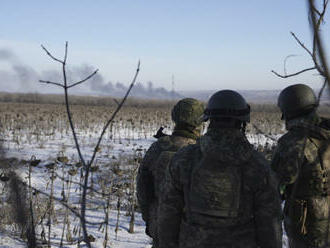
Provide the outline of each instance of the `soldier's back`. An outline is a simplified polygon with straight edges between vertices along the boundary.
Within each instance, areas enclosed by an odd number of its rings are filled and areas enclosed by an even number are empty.
[[[175,135],[167,136],[167,135],[160,138],[154,143],[152,145],[147,152],[139,168],[137,180],[137,195],[139,204],[142,212],[142,216],[146,223],[147,227],[147,232],[153,239],[155,248],[157,247],[158,241],[157,236],[158,230],[157,225],[159,200],[165,181],[165,171],[172,157],[178,149],[189,144],[195,143],[195,140],[190,138]]]
[[[176,187],[182,186],[185,205],[184,220],[180,229],[180,246],[185,248],[194,247],[233,247],[237,248],[280,247],[276,239],[280,233],[280,227],[275,227],[273,222],[274,218],[279,222],[275,226],[279,226],[280,212],[279,201],[276,197],[275,188],[271,184],[270,175],[266,160],[256,152],[239,130],[233,129],[225,130],[211,130],[199,140],[198,144],[188,146],[180,150],[174,157],[168,170]],[[166,210],[166,202],[172,202],[169,196],[165,196],[164,202]]]
[[[284,210],[285,220],[285,225],[292,247],[325,247],[326,243],[330,244],[330,222],[329,224],[330,211],[330,129],[329,120],[323,119],[319,124],[311,123],[303,118],[295,120],[289,122],[289,129],[288,133],[281,137],[273,158],[272,167],[277,173],[281,183],[286,186],[285,191],[285,197],[286,201]]]

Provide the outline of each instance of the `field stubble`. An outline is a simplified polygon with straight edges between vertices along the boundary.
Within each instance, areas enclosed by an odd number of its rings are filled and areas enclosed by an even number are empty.
[[[25,185],[27,198],[23,201],[32,206],[36,231],[38,242],[48,244],[54,247],[75,247],[80,244],[82,235],[77,214],[79,209],[82,179],[84,171],[76,154],[71,132],[67,118],[64,105],[60,104],[6,103],[0,103],[0,137],[3,149],[0,171],[1,188],[0,211],[1,224],[0,233],[6,232],[22,239],[26,238],[22,232],[22,228],[15,221],[15,202],[11,196],[9,184],[12,170],[19,175]],[[144,226],[139,214],[134,213],[137,208],[135,196],[135,179],[138,165],[150,144],[156,140],[152,137],[162,125],[168,133],[173,127],[170,115],[172,105],[167,102],[153,105],[130,104],[122,109],[115,120],[110,126],[100,147],[97,158],[91,169],[92,173],[89,184],[87,212],[89,229],[96,248],[111,245],[115,247],[136,247],[140,243],[147,247],[149,240],[143,233]],[[278,109],[273,105],[252,105],[251,123],[247,128],[247,137],[255,146],[261,152],[269,159],[277,139],[285,130]],[[73,105],[72,110],[74,122],[85,159],[89,159],[103,125],[114,110],[114,106],[101,106]],[[126,236],[130,232],[135,232],[134,242],[125,242],[125,240],[132,240],[132,236]],[[328,108],[324,107],[322,113],[329,113]],[[31,187],[27,184],[31,180]]]

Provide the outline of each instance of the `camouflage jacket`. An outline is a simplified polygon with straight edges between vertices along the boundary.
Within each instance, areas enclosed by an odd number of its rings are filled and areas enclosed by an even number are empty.
[[[282,248],[281,212],[280,201],[275,189],[276,183],[272,175],[266,160],[254,150],[240,130],[227,128],[219,130],[211,129],[194,145],[190,145],[178,151],[174,156],[168,168],[166,175],[166,187],[162,196],[158,218],[160,247],[175,248],[216,248],[220,247],[245,248]]]
[[[181,136],[173,135],[171,136],[164,136],[160,138],[154,143],[151,146],[146,153],[142,162],[138,170],[137,181],[137,195],[138,203],[141,209],[142,215],[143,220],[147,222],[151,221],[155,221],[157,217],[157,213],[160,190],[164,183],[165,175],[165,169],[162,167],[167,165],[165,164],[170,162],[167,156],[171,156],[171,152],[174,154],[178,149],[189,144],[192,144],[196,142],[195,139],[185,137]]]
[[[287,126],[288,132],[279,139],[277,148],[274,152],[271,167],[276,173],[280,183],[284,199],[286,200],[284,209],[285,221],[285,225],[289,238],[296,239],[302,239],[309,246],[316,247],[320,247],[324,246],[325,242],[330,241],[330,225],[329,221],[330,205],[330,187],[329,183],[330,179],[330,120],[322,119],[317,122],[302,118],[287,122]]]

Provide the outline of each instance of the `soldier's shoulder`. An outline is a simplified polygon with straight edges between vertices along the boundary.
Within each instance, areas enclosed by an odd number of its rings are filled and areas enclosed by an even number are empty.
[[[165,135],[167,136],[163,136],[158,139],[155,143],[156,143],[161,146],[162,145],[167,144],[171,142],[171,136],[169,135]]]
[[[289,131],[279,138],[278,143],[278,145],[290,146],[291,145],[304,140],[306,139],[305,131],[304,133],[302,130],[296,129],[294,129]]]
[[[153,142],[146,152],[143,159],[142,164],[148,164],[152,161],[156,159],[162,151],[161,145],[160,145],[159,141]]]
[[[282,136],[278,141],[278,143],[273,155],[276,156],[276,155],[282,157],[283,160],[287,157],[289,157],[293,154],[299,153],[299,152],[303,151],[306,143],[307,137],[306,135],[298,130],[291,130]]]
[[[171,166],[174,167],[181,167],[185,165],[185,164],[187,165],[191,162],[193,157],[196,156],[197,153],[199,153],[200,149],[198,145],[194,144],[192,144],[181,148],[175,153],[171,161]]]
[[[188,137],[179,136],[175,135],[172,135],[170,138],[174,145],[178,147],[178,149],[182,147],[186,146],[190,144],[195,144],[196,142],[196,140]]]
[[[187,174],[188,175],[190,170],[193,163],[194,158],[200,154],[200,150],[199,146],[195,144],[191,144],[181,148],[173,156],[169,166],[169,170],[170,170],[172,175],[181,175],[182,178],[187,178]]]
[[[161,144],[160,140],[158,140],[156,141],[150,145],[149,150],[148,148],[147,153],[159,151],[161,148]]]
[[[184,145],[179,142],[180,138],[179,140],[176,136],[171,135],[167,135],[169,136],[164,136],[158,139],[157,143],[160,149],[164,151],[176,151],[181,147]]]
[[[176,152],[173,158],[173,160],[187,160],[191,159],[192,155],[193,155],[200,151],[200,148],[198,144],[188,144],[188,145],[181,148]]]

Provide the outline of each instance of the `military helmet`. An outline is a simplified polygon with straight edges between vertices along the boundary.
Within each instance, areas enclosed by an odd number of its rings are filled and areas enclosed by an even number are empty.
[[[235,91],[229,90],[222,90],[215,93],[211,96],[209,100],[206,108],[204,112],[203,120],[206,121],[209,119],[226,118],[236,119],[245,122],[250,122],[250,107],[245,100],[240,94]]]
[[[185,98],[176,103],[176,104],[173,108],[171,113],[172,119],[175,123],[176,125],[181,124],[187,124],[193,127],[199,126],[202,122],[201,116],[203,115],[204,107],[203,103],[193,98]]]
[[[313,91],[309,86],[302,84],[297,84],[286,87],[284,90],[282,90],[278,98],[278,106],[281,110],[282,114],[282,119],[289,120],[306,114],[312,111],[318,106],[317,99]]]

